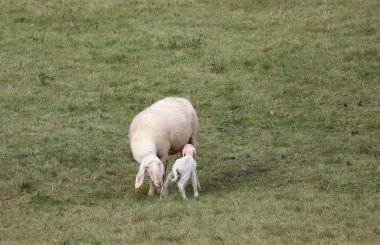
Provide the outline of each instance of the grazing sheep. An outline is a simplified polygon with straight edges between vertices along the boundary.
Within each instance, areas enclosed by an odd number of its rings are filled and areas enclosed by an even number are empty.
[[[135,188],[139,188],[143,184],[145,169],[151,180],[148,195],[153,196],[156,187],[161,187],[165,176],[167,159],[169,154],[171,155],[180,151],[187,143],[191,143],[196,149],[199,144],[199,122],[196,112],[191,103],[187,99],[176,97],[169,97],[158,101],[135,116],[132,121],[129,134],[130,138],[130,143],[134,159],[141,164],[135,181]]]
[[[187,144],[184,148],[182,152],[183,157],[179,159],[178,158],[172,168],[172,172],[168,176],[166,180],[164,185],[161,190],[161,198],[168,196],[168,188],[171,182],[177,181],[178,177],[178,172],[181,176],[181,177],[177,185],[181,194],[183,199],[186,199],[185,188],[189,179],[191,178],[194,192],[194,197],[198,197],[198,190],[201,189],[199,181],[197,176],[196,169],[197,164],[194,158],[196,153],[196,149],[190,144]]]

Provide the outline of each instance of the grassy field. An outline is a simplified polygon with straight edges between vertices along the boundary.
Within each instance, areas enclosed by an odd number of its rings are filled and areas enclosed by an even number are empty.
[[[1,0],[0,8],[0,243],[97,244],[179,244],[342,244],[374,244],[380,241],[380,4],[377,0],[350,1],[320,0],[235,0],[175,0],[171,1],[43,0]],[[189,201],[181,200],[178,190],[172,185],[168,200],[147,197],[148,183],[138,190],[133,189],[138,168],[131,154],[128,138],[129,124],[135,114],[155,101],[166,96],[184,96],[192,101],[197,111],[201,126],[201,145],[197,156],[199,177],[202,188],[199,199],[193,199],[190,184],[188,190]],[[174,155],[170,159],[169,168],[176,159]]]

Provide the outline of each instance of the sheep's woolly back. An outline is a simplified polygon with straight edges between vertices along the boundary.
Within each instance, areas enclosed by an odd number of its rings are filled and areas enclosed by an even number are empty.
[[[199,122],[195,111],[192,105],[187,99],[174,97],[170,97],[158,101],[135,116],[130,127],[130,142],[134,158],[139,162],[141,162],[142,158],[147,155],[152,153],[160,156],[164,156],[170,154],[174,154],[182,150],[182,149],[189,141],[192,136],[197,135],[197,139],[199,136]]]

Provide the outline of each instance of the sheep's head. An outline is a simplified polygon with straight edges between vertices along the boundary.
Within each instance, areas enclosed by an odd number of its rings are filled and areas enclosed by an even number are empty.
[[[140,165],[139,171],[136,177],[135,186],[135,188],[139,188],[142,184],[144,179],[145,170],[147,172],[150,178],[154,183],[156,187],[161,187],[163,183],[164,169],[163,163],[161,161],[156,155],[150,155],[145,157],[144,157]]]

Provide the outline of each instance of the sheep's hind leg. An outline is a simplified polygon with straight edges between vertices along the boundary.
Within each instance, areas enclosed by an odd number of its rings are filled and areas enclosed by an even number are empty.
[[[196,115],[193,115],[192,127],[193,131],[193,132],[189,141],[190,145],[191,144],[198,150],[200,139],[199,122],[199,121]]]

